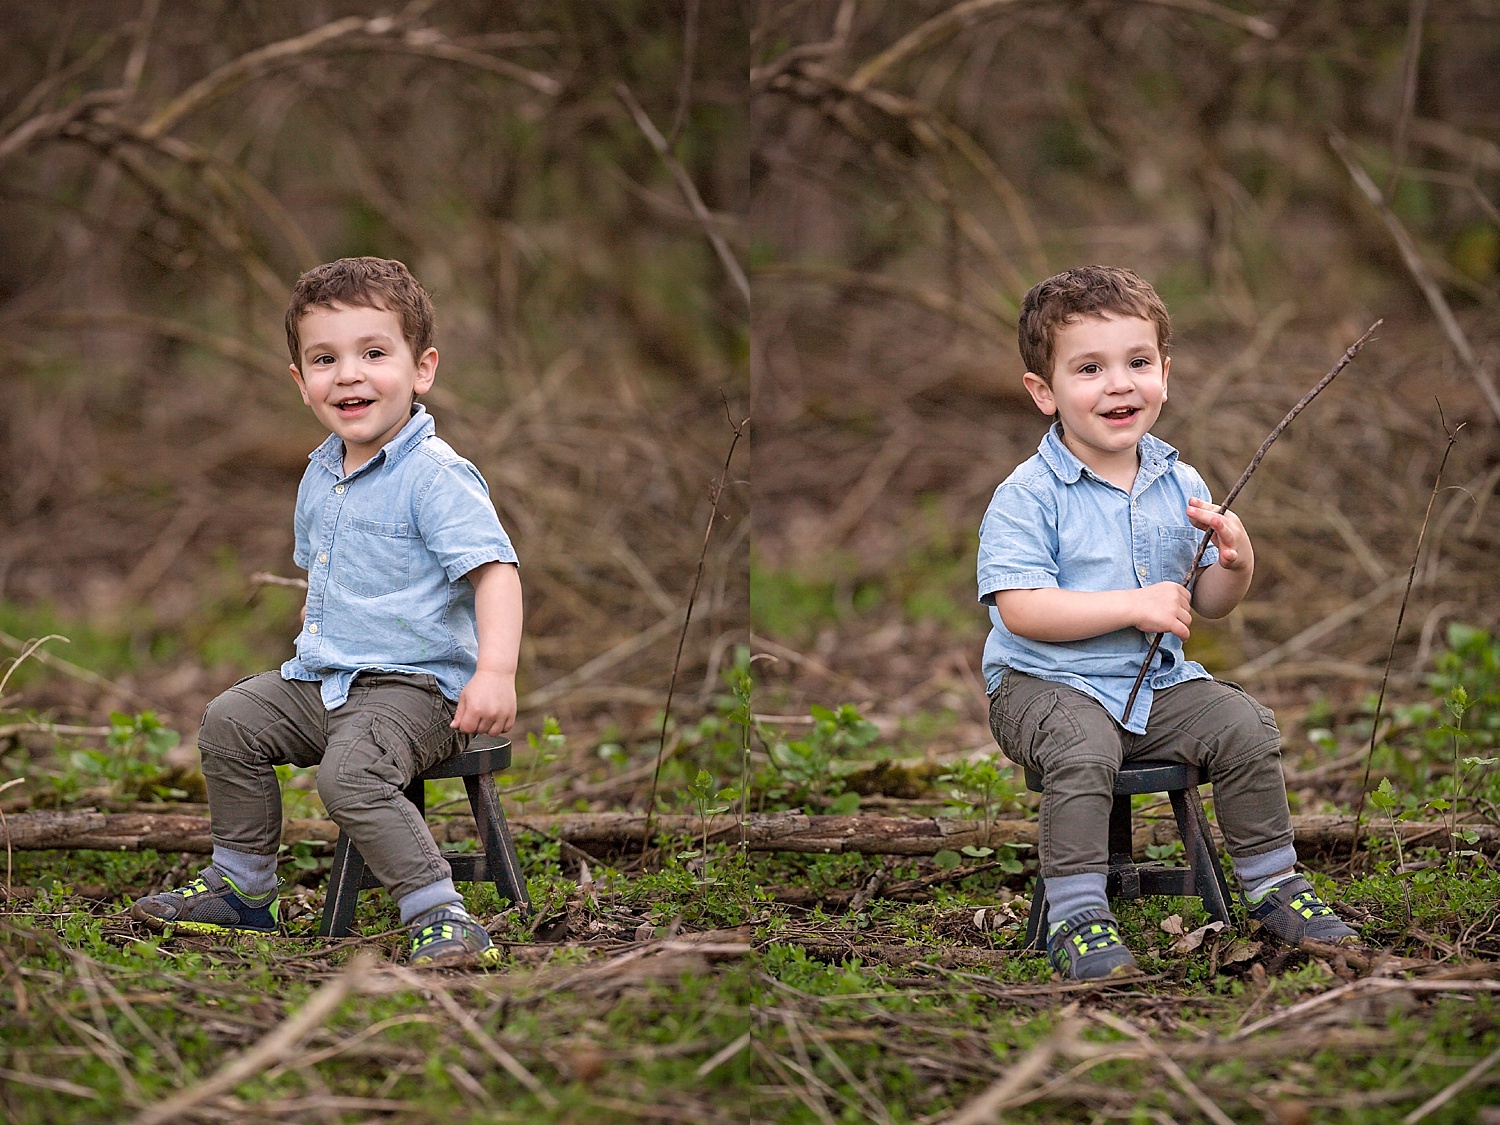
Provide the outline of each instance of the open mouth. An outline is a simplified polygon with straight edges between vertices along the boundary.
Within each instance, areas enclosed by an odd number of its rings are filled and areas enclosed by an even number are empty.
[[[359,410],[372,404],[373,400],[358,398],[349,398],[335,403],[336,408],[342,412],[353,412]]]
[[[1111,421],[1122,422],[1128,421],[1140,412],[1138,407],[1121,407],[1101,414],[1104,418]]]

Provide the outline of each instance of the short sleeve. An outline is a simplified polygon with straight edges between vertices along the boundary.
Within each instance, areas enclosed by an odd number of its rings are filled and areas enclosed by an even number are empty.
[[[457,581],[476,567],[491,562],[518,563],[517,556],[508,537],[500,523],[483,478],[474,466],[463,460],[439,463],[419,502],[416,513],[418,530],[426,546],[434,555],[451,581]]]
[[[310,539],[311,529],[311,478],[318,466],[310,466],[299,484],[294,517],[294,543],[293,562],[299,568],[305,570],[310,569],[312,550]]]
[[[1007,482],[996,490],[981,525],[978,561],[978,589],[980,602],[993,606],[995,593],[1013,589],[1055,588],[1058,584],[1058,540],[1055,513],[1045,499],[1024,486]]]
[[[1183,484],[1185,489],[1191,497],[1195,497],[1209,503],[1213,503],[1211,493],[1206,483],[1197,470],[1190,466],[1179,463],[1178,468],[1184,478]],[[1210,566],[1218,561],[1218,549],[1210,542],[1199,562],[1199,568]]]

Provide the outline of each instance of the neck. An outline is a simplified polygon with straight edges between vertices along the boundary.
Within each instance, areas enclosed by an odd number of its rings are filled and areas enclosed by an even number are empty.
[[[1078,459],[1098,477],[1121,488],[1128,493],[1132,490],[1140,464],[1138,444],[1117,453],[1102,451],[1074,442],[1064,430],[1063,443]]]

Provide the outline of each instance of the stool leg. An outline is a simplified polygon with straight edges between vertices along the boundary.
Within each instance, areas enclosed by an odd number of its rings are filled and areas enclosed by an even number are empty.
[[[483,774],[478,776],[467,776],[464,780],[486,858],[487,872],[501,896],[529,912],[530,902],[518,858],[498,796],[492,774]]]
[[[1045,952],[1048,926],[1048,907],[1043,876],[1038,873],[1029,912],[1026,933],[1020,948],[1024,950],[1036,950]]]
[[[1229,903],[1229,889],[1217,856],[1212,846],[1209,827],[1200,796],[1195,788],[1181,790],[1172,790],[1169,794],[1189,864],[1193,870],[1196,892],[1201,898],[1210,920],[1223,922],[1226,927],[1234,926]]]
[[[366,867],[361,854],[345,834],[340,832],[329,877],[327,897],[319,928],[319,936],[344,937],[351,933],[361,883]]]

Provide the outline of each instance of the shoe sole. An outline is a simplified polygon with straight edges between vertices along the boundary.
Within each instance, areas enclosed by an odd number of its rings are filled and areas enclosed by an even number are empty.
[[[492,946],[480,951],[457,950],[450,952],[410,958],[407,965],[417,968],[492,967],[498,964],[501,958],[501,950],[497,947]]]
[[[165,933],[178,931],[197,934],[236,934],[245,933],[266,936],[274,936],[280,933],[280,926],[271,929],[243,926],[231,926],[201,922],[164,919],[142,910],[137,902],[130,907],[130,916],[135,920],[143,923],[152,930]]]

